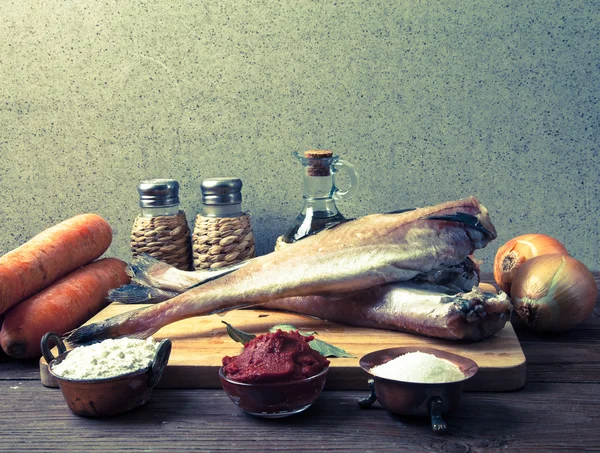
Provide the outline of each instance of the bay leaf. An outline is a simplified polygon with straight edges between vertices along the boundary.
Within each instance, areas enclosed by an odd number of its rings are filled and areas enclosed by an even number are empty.
[[[226,325],[227,332],[232,339],[237,342],[244,344],[244,345],[256,337],[255,335],[248,333],[234,327],[225,321],[221,321]]]
[[[351,358],[355,357],[350,354],[341,348],[335,346],[316,338],[315,338],[309,342],[310,347],[323,355],[323,356],[331,358]],[[270,332],[275,332],[279,329],[288,332],[297,330],[302,336],[314,336],[319,334],[316,332],[303,332],[298,330],[295,326],[287,324],[274,325],[270,330]]]

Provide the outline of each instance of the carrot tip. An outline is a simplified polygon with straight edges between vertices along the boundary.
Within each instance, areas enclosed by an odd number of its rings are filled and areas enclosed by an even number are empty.
[[[27,342],[19,341],[15,342],[13,341],[3,348],[6,354],[14,358],[26,358],[27,352]]]

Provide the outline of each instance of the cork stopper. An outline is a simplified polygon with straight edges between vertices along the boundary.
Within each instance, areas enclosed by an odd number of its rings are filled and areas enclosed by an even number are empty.
[[[329,158],[333,157],[333,152],[329,150],[309,150],[304,152],[304,157],[308,159],[327,158]]]
[[[330,166],[331,162],[327,160],[320,160],[323,159],[331,159],[333,156],[333,152],[329,150],[309,150],[304,152],[304,158],[310,159],[310,161],[307,170],[309,176],[329,176],[331,173]]]

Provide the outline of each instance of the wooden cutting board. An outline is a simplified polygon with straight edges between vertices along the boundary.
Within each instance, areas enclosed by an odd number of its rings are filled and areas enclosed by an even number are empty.
[[[215,315],[187,319],[166,326],[153,335],[157,341],[168,337],[172,342],[172,352],[159,386],[165,388],[221,388],[218,372],[223,356],[240,354],[242,346],[228,337],[224,321],[248,333],[259,334],[267,332],[272,326],[279,324],[291,324],[302,331],[317,332],[319,339],[344,349],[356,358],[332,358],[326,388],[333,389],[366,389],[369,375],[359,367],[359,359],[365,354],[380,349],[403,346],[415,346],[432,347],[465,356],[475,361],[479,367],[479,373],[464,386],[466,391],[505,391],[518,389],[525,384],[526,360],[517,337],[510,323],[492,338],[476,343],[455,342],[384,330],[347,326],[296,314],[261,310],[238,310],[227,312],[223,316]],[[88,322],[95,322],[142,306],[113,303]],[[47,369],[46,361],[42,358],[40,362],[41,380],[46,387],[57,387],[56,382]]]

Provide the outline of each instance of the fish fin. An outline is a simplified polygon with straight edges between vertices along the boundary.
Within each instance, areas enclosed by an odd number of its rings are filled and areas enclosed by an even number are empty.
[[[152,287],[135,284],[127,284],[109,291],[108,296],[108,300],[111,302],[118,302],[126,304],[148,304],[161,302],[172,298],[180,294],[177,292],[163,290],[159,288]]]
[[[260,306],[264,304],[248,303],[244,303],[239,305],[230,307],[220,308],[214,310],[207,313],[205,314],[207,315],[211,315],[216,314],[220,316],[224,316],[227,312],[241,309],[250,308],[255,308]]]
[[[490,237],[495,237],[494,234],[483,225],[476,216],[460,212],[456,212],[455,214],[432,216],[427,217],[428,220],[438,220],[458,222],[474,228],[486,235]]]
[[[399,214],[407,212],[416,210],[418,208],[412,207],[414,208],[408,208],[396,210],[394,211],[386,212],[386,214]]]

